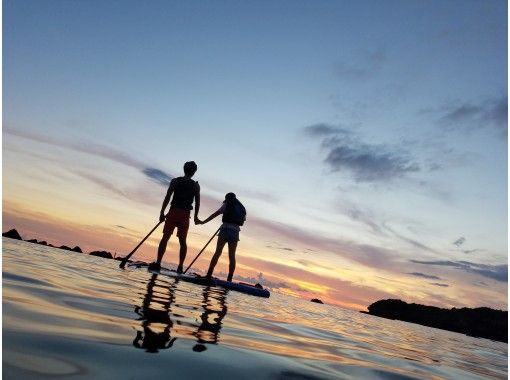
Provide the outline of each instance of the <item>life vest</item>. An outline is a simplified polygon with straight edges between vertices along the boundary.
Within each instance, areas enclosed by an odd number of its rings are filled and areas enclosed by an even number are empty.
[[[194,180],[183,177],[179,177],[174,179],[174,190],[170,208],[177,208],[187,210],[192,210],[192,205],[196,191],[196,183]]]
[[[222,217],[222,223],[229,223],[236,224],[242,226],[246,219],[246,211],[245,207],[241,203],[241,202],[235,199],[231,202],[226,202],[225,210]]]

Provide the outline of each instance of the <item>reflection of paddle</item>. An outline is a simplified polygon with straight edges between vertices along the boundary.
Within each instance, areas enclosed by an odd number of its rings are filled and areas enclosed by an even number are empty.
[[[193,264],[198,258],[208,245],[213,239],[219,231],[221,227],[212,235],[212,236],[206,244],[198,254],[195,258],[186,269],[183,273],[184,274],[188,271]]]
[[[161,221],[157,223],[157,224],[147,235],[128,255],[123,258],[119,266],[119,268],[124,269],[124,268],[126,264],[129,259],[144,242],[154,231],[162,222],[163,221]]]

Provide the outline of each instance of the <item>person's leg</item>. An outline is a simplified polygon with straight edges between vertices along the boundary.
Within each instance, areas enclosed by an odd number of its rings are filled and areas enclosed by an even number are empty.
[[[208,270],[207,277],[211,277],[215,267],[222,253],[222,251],[226,242],[225,238],[223,236],[219,235],[218,236],[216,250],[211,260],[211,262]]]
[[[182,273],[183,269],[183,266],[187,252],[187,247],[186,236],[182,237],[183,236],[179,236],[180,249],[179,256],[179,264],[177,270],[178,273]]]
[[[161,262],[166,250],[167,244],[171,236],[171,232],[168,232],[164,231],[163,236],[159,244],[158,251],[157,259],[156,263],[159,264],[161,264]]]
[[[229,260],[229,273],[227,279],[227,281],[231,282],[235,269],[236,265],[236,262],[235,255],[238,241],[230,241],[228,242]]]
[[[189,227],[189,222],[190,216],[189,211],[181,210],[176,211],[177,223],[176,222],[177,230],[177,236],[179,240],[180,245],[179,258],[179,264],[177,270],[178,274],[183,272],[183,267],[187,252],[187,244],[186,240]]]

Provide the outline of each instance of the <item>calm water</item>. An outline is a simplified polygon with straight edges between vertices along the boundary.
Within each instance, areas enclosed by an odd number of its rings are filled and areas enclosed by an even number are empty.
[[[507,378],[507,344],[489,341],[397,321],[391,321],[331,306],[316,304],[276,294],[265,299],[188,283],[135,269],[119,270],[118,262],[3,238],[3,378],[8,379],[53,378],[136,379],[169,377],[177,379],[198,378],[217,379],[409,379],[413,378],[454,379]]]

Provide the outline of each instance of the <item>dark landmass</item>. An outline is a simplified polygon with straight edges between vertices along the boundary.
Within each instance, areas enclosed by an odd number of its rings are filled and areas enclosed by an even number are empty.
[[[19,234],[16,229],[12,229],[7,232],[3,233],[2,236],[14,239],[21,240],[22,240],[21,236]]]
[[[64,245],[57,247],[45,241],[39,241],[36,239],[29,239],[24,241],[31,243],[38,244],[50,247],[71,251],[79,253],[83,253],[82,249],[78,245],[73,248],[66,245]],[[12,229],[7,232],[3,233],[2,236],[10,238],[19,240],[23,240],[16,229]],[[109,252],[103,251],[95,251],[90,253],[90,255],[111,259],[115,256]],[[120,260],[123,258],[115,258]]]
[[[310,300],[312,301],[311,302],[322,304],[324,303],[319,299],[315,298]]]
[[[508,343],[508,311],[495,310],[487,307],[473,308],[458,308],[447,309],[417,304],[413,303],[409,304],[403,301],[396,299],[379,300],[368,307],[368,312],[362,312],[364,313],[390,319],[399,320],[423,325],[436,328],[465,334],[469,336],[484,338]]]
[[[68,247],[68,246],[63,245],[59,247],[61,249],[68,250],[80,253],[83,253],[80,247],[77,246],[73,248]]]
[[[109,252],[105,251],[92,251],[94,252],[90,252],[89,255],[101,257],[111,259],[113,259],[113,255]]]

